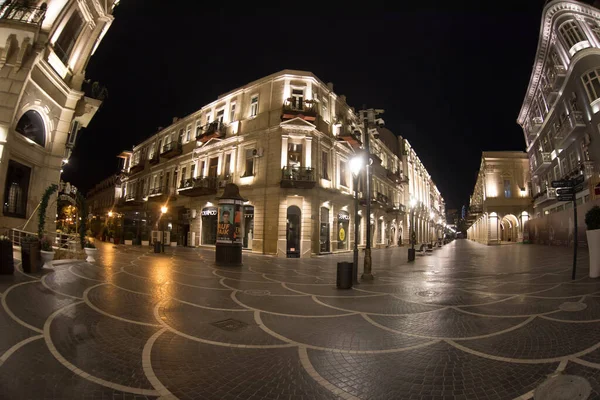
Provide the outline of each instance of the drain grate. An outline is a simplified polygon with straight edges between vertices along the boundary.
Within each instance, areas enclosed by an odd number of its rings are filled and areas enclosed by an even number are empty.
[[[564,302],[566,303],[562,303],[559,307],[562,311],[568,311],[572,312],[581,311],[587,308],[587,304],[586,303],[574,302]]]
[[[534,392],[534,399],[555,400],[570,400],[574,399],[579,400],[587,400],[591,393],[591,387],[588,381],[582,377],[571,375],[559,375],[551,378],[542,383]]]
[[[241,321],[233,319],[225,319],[227,320],[218,321],[211,324],[212,325],[223,330],[231,332],[235,332],[240,330],[246,327],[248,325],[247,324]]]

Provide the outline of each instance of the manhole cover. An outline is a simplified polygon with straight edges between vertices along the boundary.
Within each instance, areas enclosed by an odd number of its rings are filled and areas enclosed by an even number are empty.
[[[212,323],[212,325],[223,330],[233,332],[240,330],[247,326],[247,324],[241,321],[240,321],[233,319],[227,319],[225,320],[219,321]]]
[[[588,381],[582,377],[571,375],[558,375],[547,380],[538,387],[534,392],[534,400],[571,400],[575,399],[580,400],[584,400],[588,398],[591,393],[591,387]]]
[[[270,295],[270,291],[266,290],[249,289],[244,291],[245,294],[256,296],[266,296]]]
[[[587,304],[578,302],[565,302],[560,305],[559,308],[564,311],[571,311],[569,312],[581,311],[587,308]]]
[[[438,295],[439,293],[434,291],[428,290],[423,291],[417,292],[417,295],[423,297],[433,297]]]

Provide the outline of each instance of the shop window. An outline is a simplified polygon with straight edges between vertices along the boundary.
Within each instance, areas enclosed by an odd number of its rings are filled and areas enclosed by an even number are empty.
[[[350,220],[349,213],[345,211],[339,211],[337,219],[338,225],[338,231],[337,244],[338,250],[344,250],[348,249],[349,220]]]
[[[330,251],[330,234],[329,213],[329,209],[325,207],[321,207],[320,228],[320,252],[324,253]]]
[[[78,10],[75,10],[61,32],[53,47],[55,53],[62,62],[63,64],[67,64],[77,40],[84,26],[84,21],[82,16]]]
[[[201,210],[202,233],[201,240],[202,245],[215,245],[216,243],[217,230],[218,220],[218,211],[216,207],[207,207]]]
[[[21,117],[15,128],[16,132],[20,134],[43,147],[45,146],[46,137],[45,132],[45,125],[43,120],[41,116],[38,112],[33,110],[29,110]]]
[[[9,159],[4,194],[4,201],[3,212],[5,216],[8,216],[20,218],[26,218],[26,210],[29,185],[31,173],[31,168]]]
[[[254,232],[254,206],[244,206],[244,231],[243,244],[243,248],[250,250],[252,249],[252,242],[255,235]]]

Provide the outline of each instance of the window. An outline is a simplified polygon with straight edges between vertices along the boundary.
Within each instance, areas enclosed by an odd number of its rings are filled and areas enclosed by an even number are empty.
[[[566,43],[569,49],[578,43],[585,40],[585,36],[584,35],[577,24],[574,20],[569,20],[561,25],[559,28],[559,32]]]
[[[201,162],[201,167],[199,173],[201,177],[204,177],[205,175],[205,170],[206,162],[204,161]]]
[[[250,112],[250,117],[255,117],[258,113],[258,102],[259,98],[258,95],[255,95],[251,97]]]
[[[565,175],[566,175],[568,167],[565,157],[561,157],[559,160],[561,167],[561,177]]]
[[[181,142],[182,144],[184,137],[184,130],[182,127],[179,132],[178,140],[180,144]]]
[[[292,89],[292,93],[291,102],[292,109],[299,110],[303,110],[304,96],[304,90],[302,89]]]
[[[192,128],[191,124],[188,124],[186,130],[186,137],[185,141],[188,142],[191,140],[191,128]]]
[[[44,147],[45,145],[45,125],[41,115],[37,111],[31,110],[24,113],[17,124],[15,130],[22,135],[32,141]]]
[[[224,109],[222,109],[218,111],[217,112],[216,118],[218,122],[219,120],[219,124],[222,124],[224,119]]]
[[[245,171],[243,176],[253,176],[254,174],[254,149],[246,149],[245,156]]]
[[[182,182],[185,181],[186,177],[186,167],[183,167],[182,169],[181,178]]]
[[[12,160],[9,160],[5,185],[3,212],[5,216],[8,216],[20,218],[26,218],[26,210],[29,185],[31,173],[31,168]]]
[[[504,180],[504,195],[506,198],[510,198],[511,196],[511,184],[510,180]]]
[[[600,70],[593,70],[582,76],[582,78],[590,103],[594,101],[600,97]]]
[[[196,165],[194,162],[192,165],[191,163],[190,172],[190,178],[194,178],[196,177],[195,174],[195,169]]]
[[[178,184],[177,177],[177,171],[174,171],[173,173],[173,177],[172,186],[175,188],[177,188],[177,182]]]
[[[201,121],[199,118],[196,122],[196,137],[200,136],[202,133],[202,126]]]
[[[227,154],[225,157],[225,164],[223,173],[225,177],[226,176],[230,175],[231,163],[231,154]]]
[[[323,98],[321,102],[321,114],[325,121],[329,122],[328,109],[328,100],[325,98]]]
[[[575,152],[571,152],[569,155],[570,167],[570,172],[574,172],[577,168],[578,164],[577,155]]]
[[[84,21],[79,11],[75,10],[61,32],[53,47],[55,52],[58,57],[65,65],[67,64],[76,42],[84,26]]]
[[[325,179],[329,180],[328,171],[328,153],[327,151],[323,151],[322,154],[322,167],[321,176],[324,180]]]
[[[230,106],[230,119],[229,117],[230,122],[236,121],[235,120],[235,116],[236,104],[234,101]]]
[[[600,40],[600,27],[596,22],[591,20],[587,20],[586,22],[596,37],[596,38]]]
[[[168,188],[170,183],[170,172],[166,172],[165,179],[165,188]],[[161,185],[162,187],[162,184]]]
[[[342,187],[343,186],[347,187],[346,174],[346,161],[344,160],[340,160],[339,165],[339,183]]]
[[[154,158],[155,148],[155,143],[154,143],[150,145],[148,153],[148,159],[150,159],[150,160]]]
[[[288,159],[287,164],[289,167],[293,167],[297,168],[302,166],[302,144],[292,143],[288,143]]]
[[[210,124],[211,120],[211,116],[210,112],[208,113],[207,113],[205,118],[206,124],[206,125]]]
[[[561,176],[559,164],[557,163],[556,167],[555,165],[554,168],[554,178],[555,180],[559,180]]]

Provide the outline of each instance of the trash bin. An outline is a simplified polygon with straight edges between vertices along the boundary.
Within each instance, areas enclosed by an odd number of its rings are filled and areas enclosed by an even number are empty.
[[[161,253],[161,244],[160,242],[155,240],[154,243],[154,253]]]
[[[337,278],[336,283],[338,289],[352,289],[353,271],[353,263],[347,262],[337,262]]]

